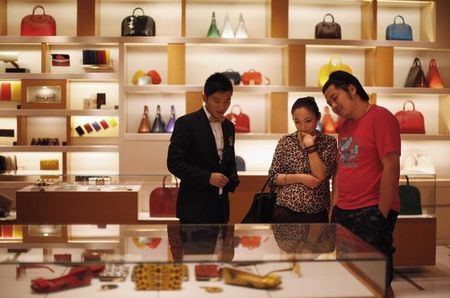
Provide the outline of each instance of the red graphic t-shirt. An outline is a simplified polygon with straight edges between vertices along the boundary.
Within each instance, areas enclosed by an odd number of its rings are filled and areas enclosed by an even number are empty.
[[[377,205],[379,201],[380,189],[380,183],[383,169],[382,160],[388,153],[395,152],[400,154],[401,150],[400,131],[398,122],[395,117],[385,108],[374,105],[361,118],[356,121],[350,120],[344,120],[338,124],[338,180],[339,198],[337,204],[341,209],[356,209],[370,206]],[[398,191],[392,202],[391,209],[398,211],[400,206]]]

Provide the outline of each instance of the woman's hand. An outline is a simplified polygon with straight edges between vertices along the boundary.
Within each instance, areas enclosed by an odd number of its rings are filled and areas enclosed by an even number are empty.
[[[309,174],[302,174],[302,176],[301,183],[310,188],[316,188],[320,183],[320,181],[316,178],[313,176]]]
[[[315,141],[316,136],[315,135],[313,136],[307,133],[301,131],[300,136],[302,139],[300,140],[306,147],[313,146]]]

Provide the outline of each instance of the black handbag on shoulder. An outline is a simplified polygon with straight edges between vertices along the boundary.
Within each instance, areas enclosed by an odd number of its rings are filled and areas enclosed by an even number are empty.
[[[144,11],[141,7],[136,7],[133,11],[132,15],[125,17],[122,21],[122,25],[121,36],[155,36],[156,32],[155,26],[155,22],[152,17],[145,15]],[[142,15],[137,15],[135,11],[140,10],[142,13]]]
[[[410,185],[408,176],[404,176],[406,177],[407,185],[399,185],[400,206],[400,210],[399,215],[422,215],[421,198],[420,192],[416,186]]]
[[[270,223],[272,219],[272,214],[276,201],[276,195],[273,189],[273,182],[269,179],[265,183],[260,192],[256,193],[253,200],[252,204],[249,210],[243,219],[241,223]],[[265,189],[269,182],[270,181],[270,191],[265,193]]]

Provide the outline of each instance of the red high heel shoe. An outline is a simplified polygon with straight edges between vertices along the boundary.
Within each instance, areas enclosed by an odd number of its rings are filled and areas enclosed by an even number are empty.
[[[78,287],[90,285],[93,275],[93,271],[87,266],[82,266],[78,267],[72,268],[68,274],[54,279],[48,279],[40,278],[32,280],[31,288],[35,291],[41,293],[45,293]]]

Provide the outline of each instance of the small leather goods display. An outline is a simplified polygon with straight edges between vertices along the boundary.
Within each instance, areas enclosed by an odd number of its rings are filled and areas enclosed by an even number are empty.
[[[319,86],[322,87],[326,82],[328,80],[329,76],[332,72],[340,70],[345,72],[352,73],[352,71],[351,67],[341,62],[341,57],[337,55],[332,55],[334,56],[331,56],[328,63],[321,66],[319,70]]]
[[[238,132],[245,133],[250,132],[250,121],[249,116],[243,113],[241,107],[238,105],[234,105],[231,109],[231,113],[225,115],[225,117],[231,121],[234,125],[235,127],[235,131]]]
[[[156,32],[154,19],[152,17],[145,15],[144,9],[137,7],[133,10],[132,14],[126,17],[122,20],[121,33],[122,36],[155,36]],[[136,11],[140,11],[143,15],[138,15]]]
[[[241,236],[240,239],[240,245],[250,250],[257,248],[261,245],[261,236]]]
[[[331,13],[327,13],[323,18],[323,21],[317,24],[315,28],[315,38],[320,39],[341,39],[341,28],[339,24],[335,22],[334,21],[334,17]],[[327,16],[331,17],[331,22],[326,21]]]
[[[52,60],[52,66],[57,67],[69,67],[70,65],[70,56],[67,54],[51,54]]]
[[[244,72],[241,77],[241,80],[244,85],[262,85],[263,77],[261,73],[252,69],[251,70]],[[265,77],[264,78],[266,80],[265,85],[270,85],[270,81],[269,78]]]
[[[404,87],[428,87],[428,83],[422,68],[421,62],[419,58],[415,57],[412,65],[408,73],[405,83]]]
[[[132,279],[135,283],[135,289],[140,291],[145,290],[181,290],[182,282],[188,278],[188,268],[186,265],[176,264],[138,264],[134,266],[132,274]]]
[[[164,176],[162,184],[162,187],[158,187],[153,190],[150,194],[149,203],[149,212],[151,217],[176,217],[176,206],[178,193],[179,189],[177,180],[175,187],[167,187],[165,182],[167,177],[168,176]]]
[[[418,188],[410,184],[408,176],[405,176],[407,182],[406,185],[399,185],[400,206],[400,210],[399,215],[421,215],[422,213],[421,200],[421,196],[420,192]]]
[[[197,281],[199,281],[220,280],[221,277],[220,272],[218,265],[214,264],[198,264],[196,265],[195,266],[195,276]]]
[[[21,22],[21,36],[56,36],[56,23],[53,17],[50,15],[45,14],[45,10],[43,6],[37,5],[33,7],[32,14],[24,17]],[[42,9],[42,14],[36,14],[36,9]]]
[[[59,161],[56,159],[47,159],[43,160],[40,160],[40,170],[59,170]]]
[[[428,83],[428,87],[431,88],[444,88],[444,84],[439,73],[436,62],[434,58],[432,58],[429,63],[429,67],[426,79]]]
[[[226,284],[242,286],[261,289],[269,289],[278,287],[282,282],[281,277],[272,273],[264,275],[259,275],[244,271],[243,271],[228,267],[222,267],[222,275],[223,279]]]
[[[222,72],[233,84],[234,85],[239,85],[241,81],[241,76],[239,72],[232,69],[227,69],[226,71]]]
[[[425,130],[424,119],[423,114],[418,111],[416,111],[414,103],[411,99],[404,102],[402,111],[398,111],[395,115],[399,123],[401,133],[412,134],[425,134]],[[412,106],[412,110],[406,110],[406,106],[409,102]]]
[[[393,24],[388,25],[386,29],[386,40],[412,40],[413,38],[412,29],[410,25],[406,24],[404,18],[400,15],[396,15],[398,16],[395,16]],[[397,19],[400,19],[401,23],[397,23]]]

